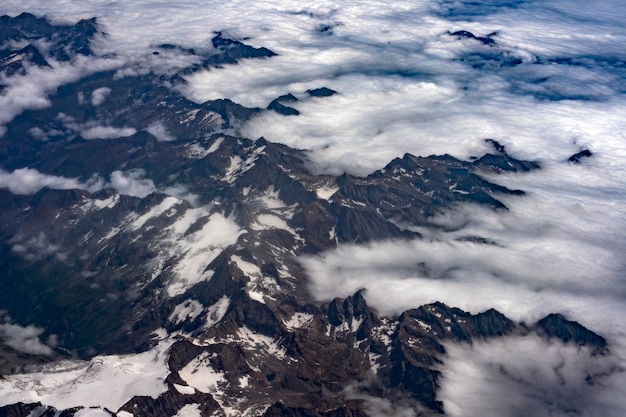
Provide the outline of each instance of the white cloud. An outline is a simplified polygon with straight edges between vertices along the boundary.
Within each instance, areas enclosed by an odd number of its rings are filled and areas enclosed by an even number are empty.
[[[146,1],[111,5],[102,1],[85,3],[63,0],[62,13],[37,2],[6,2],[3,9],[14,14],[27,8],[61,21],[97,16],[110,36],[97,45],[105,52],[125,53],[141,61],[161,59],[148,54],[160,43],[179,43],[189,47],[207,46],[213,34],[205,29],[224,30],[226,35],[251,37],[245,42],[274,49],[280,55],[268,60],[250,60],[191,76],[186,93],[197,101],[226,97],[246,105],[265,106],[277,95],[327,85],[339,91],[342,95],[300,104],[301,117],[287,119],[271,113],[250,123],[243,131],[251,137],[262,137],[315,150],[312,158],[318,168],[336,173],[345,170],[362,175],[384,165],[391,156],[409,152],[422,155],[450,152],[464,158],[476,153],[480,139],[492,136],[515,145],[511,147],[516,153],[545,158],[559,157],[572,148],[571,141],[578,137],[603,146],[609,138],[623,143],[624,120],[613,116],[624,111],[623,100],[604,103],[537,103],[533,96],[512,94],[511,87],[523,83],[523,89],[560,90],[615,99],[623,89],[623,76],[606,69],[607,64],[598,63],[590,70],[583,65],[533,65],[535,55],[552,58],[575,55],[620,57],[626,31],[614,16],[625,7],[620,1],[606,1],[596,10],[581,2],[555,1],[527,4],[519,8],[484,6],[488,14],[467,16],[465,20],[450,19],[438,13],[451,6],[437,2],[396,2],[392,5],[378,1],[338,4],[324,1],[313,6],[304,1],[256,2],[253,8],[246,2],[212,3],[210,7],[193,0],[182,2]],[[521,58],[530,65],[495,71],[476,71],[453,59],[476,50],[478,42],[456,40],[445,32],[466,29],[483,36],[495,31],[499,47]],[[333,27],[331,35],[319,31],[320,24]],[[419,84],[431,86],[434,91],[419,91]],[[456,13],[470,6],[456,4]],[[550,78],[543,83],[533,81],[546,76]]]
[[[441,301],[476,313],[492,307],[517,320],[536,320],[551,312],[561,312],[601,333],[626,336],[626,326],[617,325],[613,318],[617,310],[626,313],[626,308],[618,307],[626,289],[622,276],[626,261],[622,254],[626,244],[626,196],[621,191],[619,172],[603,177],[589,168],[556,163],[531,174],[499,176],[499,182],[528,190],[527,196],[501,197],[509,208],[509,212],[496,212],[486,208],[463,206],[445,212],[433,219],[434,223],[454,230],[447,232],[417,228],[426,238],[413,241],[371,243],[367,245],[344,245],[321,256],[303,259],[311,277],[311,289],[318,298],[327,300],[338,295],[345,296],[366,287],[368,302],[385,314],[393,314],[428,302]],[[499,245],[488,245],[455,240],[465,236],[480,236],[494,241]]]
[[[89,140],[96,139],[112,139],[131,136],[137,132],[136,129],[128,127],[122,128],[118,128],[110,126],[95,126],[82,131],[81,136],[85,139]]]
[[[43,333],[44,329],[33,326],[32,325],[24,327],[11,323],[9,318],[0,314],[0,318],[3,319],[4,323],[0,323],[0,337],[3,343],[21,352],[36,355],[40,355],[49,356],[53,354],[52,349],[41,342],[39,336]]]
[[[142,169],[135,169],[126,171],[116,170],[111,173],[109,182],[105,182],[98,174],[94,174],[87,182],[82,182],[78,179],[44,174],[35,169],[29,168],[23,168],[8,172],[0,168],[0,188],[5,188],[15,194],[22,195],[32,195],[46,187],[53,189],[78,189],[95,192],[104,188],[113,188],[120,194],[143,198],[153,192],[159,192],[185,200],[194,205],[198,204],[199,196],[191,191],[184,185],[178,184],[161,188],[157,188],[152,179],[145,178],[146,172]]]
[[[61,246],[51,243],[50,241],[44,232],[41,232],[37,235],[26,239],[21,235],[16,236],[9,242],[13,244],[11,251],[19,254],[24,258],[31,261],[37,261],[51,255],[56,255],[58,259],[63,260],[65,256],[59,250]]]
[[[118,59],[97,59],[80,56],[71,63],[61,63],[50,60],[51,68],[30,67],[26,76],[2,77],[1,82],[6,85],[6,90],[0,97],[0,134],[6,130],[5,125],[22,112],[27,109],[33,110],[48,107],[50,103],[47,97],[61,85],[78,80],[82,77],[95,72],[117,67],[122,63]]]
[[[91,103],[93,106],[97,106],[103,103],[111,93],[111,89],[107,87],[102,87],[93,91],[91,97]]]
[[[157,192],[172,196],[182,200],[185,200],[194,206],[198,204],[199,196],[190,191],[185,185],[178,184],[161,188],[157,188],[153,180],[149,178],[145,178],[147,172],[142,169],[135,169],[126,171],[117,170],[111,173],[110,182],[103,185],[103,188],[108,187],[115,189],[120,194],[143,198],[152,193]]]
[[[107,185],[117,190],[121,194],[143,198],[151,193],[157,191],[154,182],[150,179],[143,178],[145,175],[145,170],[137,169],[124,172],[125,171],[116,171],[112,172],[110,181]]]
[[[188,201],[192,206],[196,206],[199,201],[199,196],[189,191],[187,187],[179,184],[161,189],[159,191],[165,194],[181,199]]]
[[[167,129],[165,125],[162,122],[158,121],[149,125],[145,130],[152,135],[159,141],[171,141],[176,139]]]
[[[422,405],[414,401],[405,400],[406,404],[399,404],[386,398],[377,397],[363,393],[358,386],[348,386],[341,392],[350,400],[358,400],[363,401],[366,414],[370,416],[399,417],[415,417],[421,414],[422,411],[427,412]]]
[[[82,183],[77,179],[43,174],[34,169],[28,168],[21,168],[9,173],[9,172],[0,169],[0,188],[8,188],[12,193],[26,195],[35,193],[44,187],[48,187],[54,189],[83,189],[91,191],[96,191],[102,187],[102,181],[99,177],[94,176],[86,183]]]
[[[626,111],[626,105],[621,102],[577,104],[557,102],[538,102],[532,97],[518,97],[503,92],[489,100],[487,90],[479,96],[462,92],[457,87],[431,83],[416,83],[400,77],[377,80],[362,76],[350,76],[326,84],[341,94],[301,104],[297,107],[302,115],[288,118],[269,113],[248,123],[242,131],[250,137],[263,137],[313,151],[311,156],[318,170],[338,174],[345,170],[358,175],[364,175],[384,166],[394,156],[401,156],[400,150],[421,156],[449,153],[464,159],[481,154],[487,150],[482,143],[482,138],[495,138],[506,144],[515,156],[526,158],[565,160],[583,144],[596,149],[618,149],[622,156],[626,138],[623,133],[626,123],[616,115],[621,111]]]

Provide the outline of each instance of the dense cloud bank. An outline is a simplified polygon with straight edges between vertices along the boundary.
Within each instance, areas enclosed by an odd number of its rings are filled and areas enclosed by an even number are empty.
[[[152,70],[166,72],[191,65],[197,60],[183,48],[210,48],[214,31],[278,53],[269,60],[249,60],[188,75],[178,90],[196,102],[225,97],[246,106],[266,107],[277,97],[290,93],[298,100],[288,104],[300,114],[291,118],[271,111],[234,128],[234,133],[267,139],[310,150],[311,168],[317,172],[366,175],[407,152],[417,155],[449,153],[464,160],[491,150],[484,138],[495,138],[515,157],[541,161],[542,170],[493,178],[496,183],[528,192],[524,197],[502,197],[509,210],[500,212],[465,205],[442,213],[432,220],[435,228],[421,228],[422,240],[347,246],[303,261],[311,277],[311,292],[322,301],[366,288],[371,305],[388,314],[437,300],[475,312],[494,307],[516,320],[535,320],[550,312],[561,312],[606,336],[613,348],[612,366],[626,367],[625,283],[626,211],[626,53],[625,3],[621,1],[587,2],[572,0],[471,2],[467,1],[333,2],[270,2],[140,1],[111,3],[107,1],[62,1],[53,3],[6,0],[0,7],[0,14],[16,15],[25,10],[65,23],[95,16],[107,36],[99,37],[94,50],[101,57],[117,54],[115,58],[84,58],[72,63],[54,63],[53,69],[35,69],[27,76],[10,78],[0,99],[0,125],[6,124],[24,109],[46,107],[48,92],[91,71],[129,65],[119,76]],[[584,372],[608,365],[600,359],[580,363],[576,349],[557,350],[541,341],[531,340],[514,349],[509,342],[453,349],[442,383],[445,404],[451,415],[518,415],[512,410],[521,403],[542,415],[563,415],[562,399],[571,399]],[[48,176],[26,167],[12,172],[0,170],[0,186],[18,194],[30,194],[43,187],[95,189],[108,186],[128,195],[145,196],[156,188],[145,171],[114,172],[109,179],[82,183],[75,179]],[[624,373],[613,373],[571,405],[583,415],[622,415],[626,405],[618,401]],[[524,382],[527,370],[518,368],[505,375],[494,371],[505,356],[512,366],[526,366],[549,380],[559,360],[572,378],[552,389],[554,401]],[[76,127],[87,140],[132,135],[135,131],[101,125]],[[508,403],[467,403],[474,397],[502,398],[502,386],[518,392]],[[182,45],[157,59],[150,53],[163,42]],[[147,130],[161,141],[173,139],[158,122]],[[312,97],[306,91],[325,86],[338,92],[330,97]],[[95,107],[102,104],[111,92],[99,90],[86,100]],[[569,157],[586,149],[593,155],[577,164],[568,162]],[[481,382],[459,390],[459,375]],[[188,191],[183,187],[169,191],[181,195]]]
[[[471,346],[447,345],[448,357],[442,370],[445,382],[440,395],[446,405],[446,414],[453,416],[469,416],[473,415],[507,417],[530,415],[555,416],[579,415],[586,416],[600,415],[617,417],[623,414],[624,409],[623,398],[626,393],[624,387],[624,369],[620,367],[619,361],[590,353],[591,349],[547,341],[534,336],[510,337],[490,342],[479,342]]]

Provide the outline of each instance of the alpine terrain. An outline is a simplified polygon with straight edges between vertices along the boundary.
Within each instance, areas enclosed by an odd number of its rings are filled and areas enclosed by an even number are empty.
[[[516,322],[494,309],[471,313],[439,301],[389,316],[369,306],[367,289],[327,301],[312,296],[308,260],[343,246],[381,242],[421,241],[428,245],[430,232],[449,228],[434,220],[444,210],[467,205],[501,213],[526,198],[525,191],[496,180],[501,173],[523,175],[542,169],[541,162],[515,159],[499,141],[484,137],[486,153],[463,161],[447,154],[424,157],[406,154],[367,176],[333,175],[314,169],[307,149],[295,149],[261,137],[247,138],[240,129],[248,121],[269,114],[285,119],[300,117],[298,103],[321,103],[343,93],[323,85],[304,91],[283,91],[265,108],[248,107],[226,98],[197,103],[183,95],[189,76],[250,60],[271,61],[277,53],[215,31],[210,44],[193,49],[175,43],[155,45],[150,55],[139,61],[111,54],[98,55],[94,46],[108,36],[95,18],[64,25],[27,13],[0,17],[0,96],[14,101],[33,93],[26,87],[30,76],[44,81],[52,69],[67,71],[63,81],[48,82],[40,101],[15,114],[3,114],[0,153],[0,417],[113,416],[123,417],[173,416],[319,416],[446,415],[449,410],[439,394],[449,346],[471,346],[494,340],[541,340],[560,349],[576,349],[587,361],[610,354],[612,346],[604,337],[556,311],[536,322]],[[459,234],[457,240],[487,250],[501,244],[481,235]],[[441,272],[418,260],[407,271],[435,278]],[[476,38],[486,49],[493,40],[462,31],[448,35],[460,41]],[[588,149],[572,156],[570,164],[583,164],[592,153]],[[581,384],[594,385],[604,370],[584,375]],[[547,399],[563,410],[564,399]]]

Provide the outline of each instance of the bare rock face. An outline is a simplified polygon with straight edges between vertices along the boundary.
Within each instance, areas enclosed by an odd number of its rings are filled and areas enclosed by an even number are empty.
[[[125,411],[135,416],[144,417],[159,415],[175,415],[184,407],[190,405],[196,405],[201,417],[208,417],[214,414],[220,407],[210,394],[196,392],[192,394],[184,394],[179,392],[172,384],[167,391],[155,399],[149,396],[135,397],[123,406],[119,411]]]
[[[287,116],[296,116],[300,114],[300,112],[292,107],[288,106],[288,103],[293,103],[299,101],[292,93],[283,95],[273,100],[268,106],[268,110],[272,110],[282,115]]]
[[[584,149],[569,157],[568,161],[576,164],[580,164],[583,159],[584,158],[588,158],[592,156],[593,154],[590,150],[586,149]]]
[[[19,402],[11,405],[0,407],[0,417],[21,417],[30,415],[33,411],[42,407],[41,403],[36,403],[26,404]]]
[[[574,343],[580,345],[589,345],[601,351],[606,350],[608,345],[606,339],[599,335],[589,330],[577,322],[568,320],[562,314],[551,314],[537,322],[536,326],[539,332],[550,338],[556,338],[561,340],[566,343]]]

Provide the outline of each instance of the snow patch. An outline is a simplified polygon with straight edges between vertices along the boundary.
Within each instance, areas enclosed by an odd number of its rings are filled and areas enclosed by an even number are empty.
[[[261,303],[265,304],[265,297],[271,297],[271,295],[278,291],[278,286],[275,280],[270,277],[264,277],[260,269],[257,265],[246,261],[234,254],[231,259],[236,265],[250,280],[246,285],[246,291],[250,298]]]
[[[196,119],[197,115],[200,110],[201,109],[196,109],[189,111],[186,118],[181,120],[180,123],[183,124],[187,124],[192,121]]]
[[[158,217],[162,215],[167,211],[171,209],[176,205],[180,204],[182,200],[169,196],[164,198],[162,202],[153,207],[146,213],[140,216],[133,221],[130,225],[132,230],[137,230],[143,227],[147,221],[153,218]]]
[[[187,151],[186,155],[188,158],[195,159],[201,159],[205,157],[208,153],[207,151],[204,147],[197,143],[193,143],[186,146],[186,151]]]
[[[85,199],[83,203],[79,208],[84,212],[95,210],[101,210],[107,208],[112,208],[119,202],[120,198],[120,194],[115,194],[108,198],[102,200],[96,199]]]
[[[369,360],[371,368],[370,368],[373,373],[377,375],[379,368],[380,370],[380,364],[377,360],[383,355],[375,354],[369,351],[368,356]]]
[[[325,186],[326,187],[321,187],[316,189],[315,192],[319,199],[329,200],[339,189],[339,187],[335,186],[331,187]]]
[[[225,175],[223,181],[227,182],[232,184],[236,179],[236,174],[240,173],[242,163],[242,159],[238,156],[230,157],[230,165],[226,170]]]
[[[150,396],[155,398],[167,390],[164,380],[169,373],[167,365],[167,351],[174,341],[168,339],[158,344],[155,348],[140,354],[124,355],[97,356],[89,361],[66,360],[43,365],[37,371],[26,374],[6,375],[0,382],[0,406],[22,402],[26,403],[39,402],[60,409],[64,409],[81,406],[106,408],[110,410],[117,410],[134,396]]]
[[[267,209],[279,209],[288,207],[286,203],[280,199],[278,190],[275,190],[273,186],[270,186],[264,193],[260,198],[261,201]]]
[[[264,351],[271,355],[281,359],[285,359],[285,349],[278,344],[275,340],[267,336],[256,333],[244,325],[243,327],[239,328],[237,332],[238,340],[245,346],[254,350],[259,350]]]
[[[281,229],[289,231],[292,234],[298,236],[295,230],[287,225],[286,221],[276,215],[272,214],[261,214],[257,216],[256,222],[251,225],[252,230],[267,230],[273,228]]]
[[[180,376],[189,386],[194,388],[203,393],[217,393],[221,385],[227,383],[224,374],[225,373],[214,370],[211,364],[209,354],[208,352],[204,352],[187,364],[183,369],[178,372]]]
[[[248,295],[251,299],[263,304],[265,304],[264,296],[266,296],[261,292],[250,289],[247,290]]]
[[[201,417],[202,415],[200,408],[200,405],[196,403],[192,403],[194,404],[187,404],[181,408],[178,412],[174,417]]]
[[[191,395],[195,393],[196,392],[195,388],[189,386],[176,384],[173,384],[174,388],[180,393],[186,395]]]
[[[224,139],[223,137],[220,137],[206,150],[206,153],[207,155],[214,152],[218,150],[222,143],[223,143]]]
[[[17,54],[12,57],[13,58],[7,59],[2,62],[3,66],[7,66],[13,63],[24,60],[24,57],[25,59],[27,55],[25,54]]]
[[[250,298],[261,303],[265,304],[265,298],[275,299],[271,296],[276,293],[280,290],[276,280],[270,277],[259,276],[254,278],[246,284],[246,291]]]
[[[284,347],[280,346],[280,341],[264,335],[256,333],[245,325],[237,329],[236,333],[227,335],[217,338],[211,338],[204,341],[204,345],[220,343],[232,343],[236,344],[250,352],[252,356],[261,360],[269,355],[281,360],[286,359],[286,351]],[[248,363],[253,370],[260,371],[250,363]]]
[[[174,279],[168,285],[167,292],[170,297],[181,294],[196,283],[209,279],[212,275],[212,271],[207,271],[207,267],[218,255],[223,249],[230,245],[235,244],[239,236],[243,232],[233,220],[218,213],[215,213],[208,217],[208,221],[200,230],[188,235],[173,234],[169,239],[165,239],[164,246],[166,246],[165,252],[169,258],[182,255],[173,270],[175,275]]]
[[[200,159],[204,158],[208,155],[218,150],[225,138],[221,137],[213,142],[208,148],[203,147],[200,143],[193,143],[186,146],[186,154],[188,158],[195,159]]]
[[[179,216],[173,224],[168,228],[173,234],[177,235],[181,235],[187,232],[189,228],[202,218],[208,216],[210,213],[207,207],[202,207],[198,208],[194,208],[186,210],[183,214]]]
[[[166,329],[162,328],[158,328],[160,329],[157,329],[151,334],[152,338],[156,338],[157,340],[161,340],[166,339],[169,335]]]
[[[388,351],[391,349],[391,345],[392,341],[391,336],[395,333],[396,329],[396,323],[388,319],[383,319],[383,324],[372,329],[372,334],[374,338],[382,343],[386,346]]]
[[[111,417],[110,413],[102,409],[98,408],[85,408],[87,409],[82,409],[75,413],[73,417]]]
[[[250,376],[248,375],[246,375],[239,378],[239,384],[240,388],[244,389],[248,387],[250,382]]]
[[[178,324],[187,321],[192,321],[202,313],[204,307],[201,303],[196,300],[190,299],[176,306],[174,310],[170,316],[168,320],[174,324]]]
[[[287,328],[293,330],[302,328],[308,326],[311,321],[313,320],[314,316],[308,313],[296,312],[286,321],[284,323]]]
[[[228,308],[230,304],[230,297],[224,296],[214,304],[207,309],[206,322],[206,327],[209,328],[220,322],[226,313]]]
[[[236,255],[231,256],[231,260],[234,261],[238,268],[247,276],[260,276],[261,272],[258,266],[252,263],[248,262],[244,260],[240,257]]]
[[[230,158],[230,164],[226,171],[224,176],[223,181],[232,184],[239,176],[252,168],[260,155],[264,154],[265,146],[260,147],[256,148],[249,154],[245,160],[238,156],[234,156]]]
[[[354,333],[356,333],[361,325],[363,321],[363,318],[353,318],[351,322],[351,331]]]
[[[431,325],[420,320],[416,320],[416,323],[423,329],[427,331],[431,331],[432,328]]]

